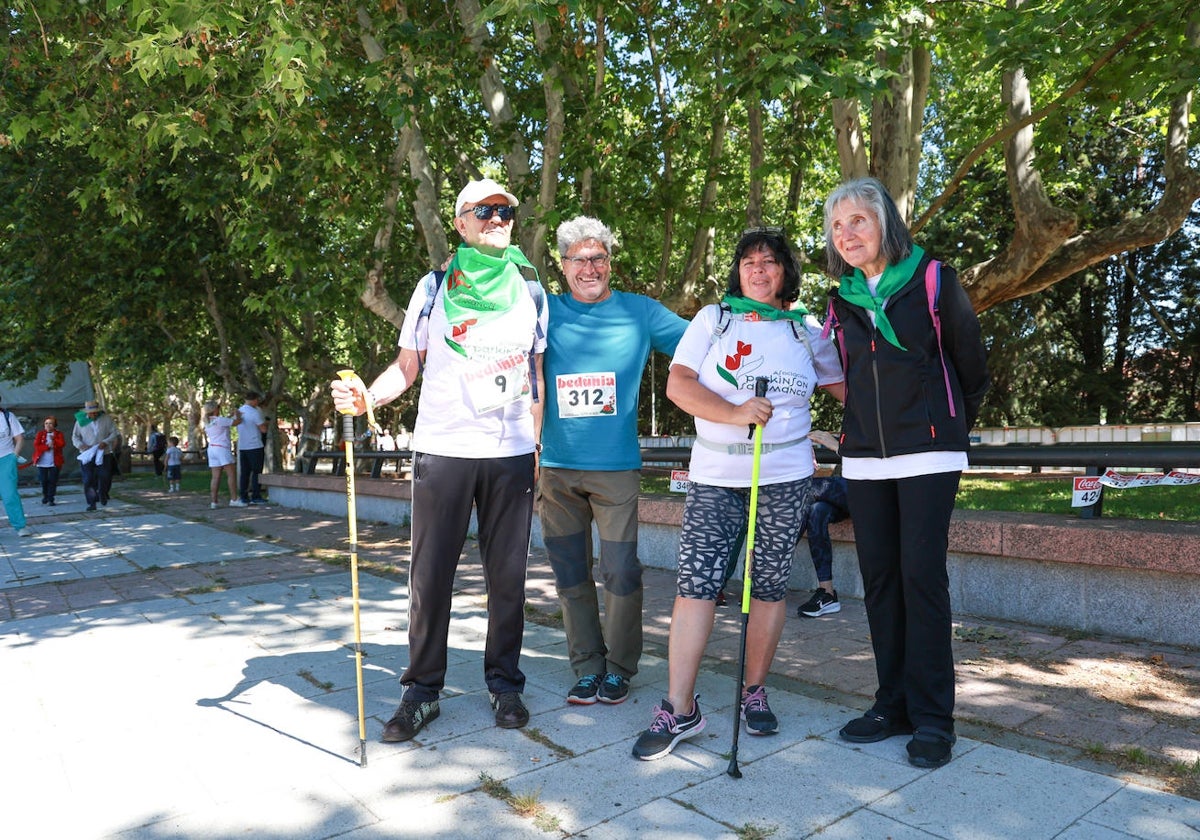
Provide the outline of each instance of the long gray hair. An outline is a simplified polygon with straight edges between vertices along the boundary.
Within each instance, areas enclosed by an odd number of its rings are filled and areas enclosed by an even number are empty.
[[[911,234],[891,196],[880,181],[870,176],[847,181],[836,188],[827,198],[824,205],[824,228],[826,243],[827,273],[834,279],[852,273],[853,267],[846,263],[833,244],[832,227],[832,215],[839,204],[848,201],[855,203],[874,215],[881,229],[880,253],[889,266],[899,263],[911,254],[914,243]]]

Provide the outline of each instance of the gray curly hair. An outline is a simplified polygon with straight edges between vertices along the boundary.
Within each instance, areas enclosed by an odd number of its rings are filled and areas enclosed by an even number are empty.
[[[597,219],[586,216],[578,216],[559,225],[556,232],[557,244],[560,256],[565,256],[571,247],[580,242],[591,240],[599,242],[611,256],[613,250],[614,242],[614,236],[610,229]]]

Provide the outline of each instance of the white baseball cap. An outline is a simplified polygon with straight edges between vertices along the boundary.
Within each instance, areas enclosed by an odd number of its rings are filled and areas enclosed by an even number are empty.
[[[462,212],[464,205],[477,203],[493,195],[503,195],[511,206],[515,207],[519,205],[519,201],[501,185],[492,179],[486,178],[484,179],[470,181],[459,193],[455,203],[455,213],[456,217]]]

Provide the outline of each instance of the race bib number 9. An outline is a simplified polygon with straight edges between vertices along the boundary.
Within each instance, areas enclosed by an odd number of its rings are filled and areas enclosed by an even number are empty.
[[[482,414],[500,408],[516,401],[530,392],[528,363],[524,353],[518,353],[482,366],[463,375],[463,382],[472,406],[476,414]]]
[[[615,372],[597,372],[595,373],[582,373],[556,376],[556,391],[559,417],[564,419],[568,418],[616,416],[616,379]]]

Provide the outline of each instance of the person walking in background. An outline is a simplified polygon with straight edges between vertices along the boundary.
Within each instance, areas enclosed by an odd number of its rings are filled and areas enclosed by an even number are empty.
[[[237,492],[234,460],[232,452],[231,429],[241,423],[241,415],[236,410],[233,417],[224,417],[219,414],[220,403],[216,400],[210,400],[204,404],[205,424],[205,433],[208,441],[207,450],[208,464],[211,472],[210,491],[210,510],[219,508],[219,490],[221,475],[225,474],[230,496],[229,506],[234,507],[243,507],[247,504],[239,499]]]
[[[549,297],[550,328],[545,356],[546,390],[538,496],[541,528],[562,611],[570,661],[577,680],[566,696],[571,704],[618,703],[625,701],[642,652],[643,570],[637,556],[638,512],[641,459],[637,431],[637,413],[642,374],[652,349],[672,355],[688,323],[653,299],[610,288],[613,233],[597,219],[580,216],[559,225],[556,238],[569,291]],[[600,574],[604,587],[604,621],[602,625],[593,570],[592,522],[598,528],[600,543]]]
[[[48,415],[43,422],[43,427],[35,436],[33,455],[33,461],[38,470],[42,491],[42,505],[56,506],[56,497],[57,485],[64,458],[65,436],[57,429],[57,417]]]
[[[26,460],[18,453],[24,441],[24,429],[19,420],[12,412],[0,405],[0,497],[11,525],[21,537],[33,536],[33,531],[27,527],[23,505],[18,488],[18,466]]]
[[[159,431],[156,424],[151,424],[150,431],[147,442],[147,451],[151,454],[153,461],[155,476],[160,477],[164,474],[164,468],[163,457],[167,448],[167,436],[163,433]]]
[[[264,415],[259,407],[260,395],[252,390],[245,393],[245,402],[238,410],[241,420],[238,430],[239,500],[244,504],[262,505],[266,503],[261,494],[260,478],[265,462],[265,446],[264,435],[268,426]]]
[[[533,268],[511,241],[517,199],[493,180],[468,182],[455,200],[453,224],[464,241],[442,276],[431,272],[416,284],[400,334],[398,356],[365,390],[360,383],[334,380],[329,387],[337,410],[358,415],[398,398],[423,373],[413,437],[411,556],[409,578],[408,666],[401,678],[404,696],[382,733],[383,742],[407,742],[440,714],[439,698],[448,665],[448,635],[455,576],[474,505],[477,514],[480,555],[488,593],[484,672],[497,727],[518,728],[527,725],[530,715],[521,698],[526,679],[519,666],[524,624],[525,587],[542,407],[540,396],[545,383],[542,366],[547,318],[542,288],[522,276],[521,268]]]
[[[697,436],[692,452],[680,540],[676,596],[669,630],[668,693],[633,747],[634,757],[649,761],[668,755],[680,741],[698,734],[706,727],[694,689],[701,659],[714,624],[715,602],[724,581],[726,562],[732,547],[741,539],[748,521],[754,459],[746,428],[762,426],[762,442],[744,672],[740,716],[751,735],[769,735],[778,731],[778,720],[769,707],[765,683],[786,618],[786,597],[793,553],[805,512],[814,459],[808,435],[811,425],[809,401],[819,387],[842,399],[842,375],[833,343],[821,337],[820,326],[802,306],[786,308],[798,299],[800,276],[794,253],[781,228],[755,228],[744,232],[736,247],[722,304],[705,306],[687,328],[671,364],[666,396],[695,418]],[[757,378],[769,379],[767,396],[754,396]]]
[[[811,501],[801,535],[807,535],[809,551],[818,583],[811,598],[797,609],[798,616],[813,618],[840,612],[841,606],[833,581],[833,554],[828,525],[847,519],[849,515],[846,485],[839,464],[829,476],[814,478],[810,488]],[[810,435],[810,439],[837,453],[838,440],[828,432],[814,430]]]
[[[854,743],[869,743],[912,732],[907,748],[910,764],[927,769],[948,763],[954,741],[954,669],[947,564],[948,531],[961,473],[966,467],[970,431],[990,382],[978,319],[952,268],[933,261],[916,245],[891,196],[876,178],[859,178],[837,187],[824,203],[824,221],[828,273],[839,282],[830,292],[827,328],[835,329],[845,369],[847,391],[839,446],[851,512],[879,685],[872,708],[840,729],[841,738]]]
[[[106,506],[109,500],[116,459],[113,454],[119,447],[121,437],[110,415],[103,411],[96,400],[86,400],[82,410],[76,413],[76,423],[72,433],[72,442],[79,455],[87,511],[96,511],[97,505]]]
[[[166,471],[169,492],[179,492],[182,472],[182,451],[179,447],[179,437],[171,436],[165,453]]]

